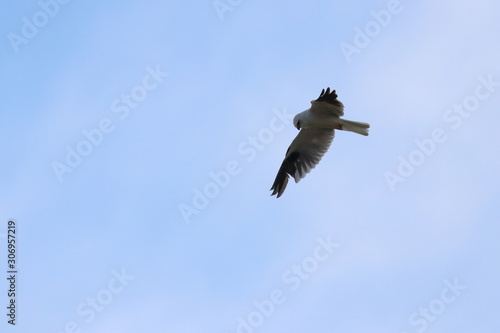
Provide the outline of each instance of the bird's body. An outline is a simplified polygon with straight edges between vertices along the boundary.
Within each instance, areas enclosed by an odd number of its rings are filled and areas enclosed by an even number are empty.
[[[300,124],[301,128],[326,128],[344,130],[355,132],[359,134],[367,136],[368,132],[369,125],[365,123],[357,122],[352,121],[339,118],[326,113],[311,112],[309,109],[296,115],[297,119],[301,119]]]
[[[350,131],[367,136],[370,125],[366,123],[353,121],[342,119],[344,106],[337,98],[338,97],[334,89],[331,93],[329,87],[325,92],[324,88],[318,99],[311,102],[311,108],[296,115],[293,120],[294,126],[300,131],[288,149],[284,160],[281,166],[271,189],[273,191],[272,195],[277,195],[279,198],[283,193],[287,185],[289,176],[294,177],[295,182],[299,182],[311,170],[316,166],[329,148],[334,137],[334,129]]]

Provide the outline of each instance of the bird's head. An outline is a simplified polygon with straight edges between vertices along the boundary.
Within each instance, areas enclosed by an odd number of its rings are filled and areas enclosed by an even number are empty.
[[[298,114],[294,117],[293,122],[294,126],[299,130],[301,129],[301,119],[300,114]]]

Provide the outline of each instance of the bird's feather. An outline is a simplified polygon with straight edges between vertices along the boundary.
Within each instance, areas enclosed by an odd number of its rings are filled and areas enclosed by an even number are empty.
[[[338,97],[335,90],[330,92],[330,88],[327,88],[327,90],[323,89],[320,95],[316,100],[311,102],[312,105],[310,110],[311,112],[326,113],[339,117],[344,115],[344,105],[337,99]]]
[[[282,195],[288,183],[289,176],[293,177],[296,183],[306,176],[319,162],[324,155],[328,150],[334,138],[334,130],[327,128],[308,128],[301,130],[288,149],[284,160],[281,166],[271,189],[273,191],[272,195],[277,194],[278,199]]]

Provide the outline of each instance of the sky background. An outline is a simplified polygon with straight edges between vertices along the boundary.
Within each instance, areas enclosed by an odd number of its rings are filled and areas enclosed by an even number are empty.
[[[228,1],[72,1],[4,1],[0,6],[0,30],[2,111],[0,115],[0,270],[1,332],[203,332],[207,333],[300,332],[499,332],[500,326],[499,264],[500,170],[499,142],[500,70],[499,1],[314,1],[310,2]],[[326,86],[336,90],[345,107],[345,118],[371,123],[370,137],[340,131],[320,164],[297,185],[292,180],[281,199],[272,198],[269,191],[287,148],[297,133],[290,118],[306,109]],[[7,221],[17,222],[16,328],[7,323]]]

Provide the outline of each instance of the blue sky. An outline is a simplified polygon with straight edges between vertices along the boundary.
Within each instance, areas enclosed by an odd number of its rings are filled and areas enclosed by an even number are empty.
[[[3,274],[7,276],[6,224],[12,219],[17,225],[16,327],[7,323],[8,281],[0,283],[2,332],[186,332],[229,333],[326,331],[331,332],[497,332],[500,328],[498,286],[498,215],[500,158],[497,152],[500,93],[498,2],[492,1],[350,1],[280,2],[224,0],[193,3],[178,1],[38,1],[2,3],[1,35],[3,110],[0,114],[1,157],[0,260]],[[270,189],[287,148],[297,133],[290,118],[306,109],[325,87],[336,89],[345,107],[345,118],[371,123],[370,137],[340,131],[320,164],[298,184],[291,182],[281,199],[270,197]]]

